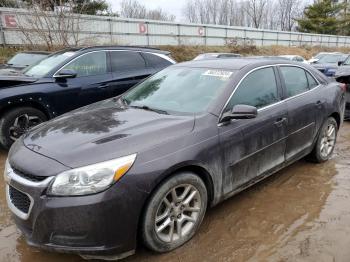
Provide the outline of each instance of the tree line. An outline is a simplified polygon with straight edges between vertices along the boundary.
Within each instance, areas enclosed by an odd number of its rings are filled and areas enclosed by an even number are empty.
[[[251,27],[255,28],[288,31],[297,31],[310,33],[329,34],[350,35],[350,15],[348,11],[350,4],[350,0],[335,1],[333,0],[187,0],[182,9],[182,20],[193,23]],[[99,15],[110,15],[128,18],[147,19],[169,21],[176,21],[176,16],[160,8],[154,9],[150,9],[145,5],[141,4],[138,0],[122,0],[119,11],[115,12],[112,11],[109,3],[105,0],[0,0],[0,6],[46,10],[47,11],[54,11],[59,7],[69,7],[72,13]]]

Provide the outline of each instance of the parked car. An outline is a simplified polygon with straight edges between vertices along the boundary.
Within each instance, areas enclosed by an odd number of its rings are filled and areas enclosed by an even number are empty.
[[[222,58],[234,58],[241,57],[241,55],[236,53],[204,53],[199,55],[193,59],[194,61],[203,60],[213,59]]]
[[[311,64],[318,61],[318,60],[327,55],[332,54],[343,54],[339,52],[320,52],[307,61],[310,65]]]
[[[255,59],[270,60],[280,60],[278,61],[285,60],[291,60],[285,57],[277,56],[249,56],[245,58],[251,59]]]
[[[49,52],[39,51],[26,51],[24,52],[20,52],[15,55],[10,59],[9,59],[7,63],[0,65],[0,75],[9,74],[16,74],[17,72],[22,70],[36,63],[45,58],[50,54]]]
[[[337,81],[346,85],[346,91],[347,89],[346,96],[346,100],[345,115],[345,119],[349,120],[350,118],[350,87],[349,89],[350,83],[350,57],[348,57],[344,62],[340,62],[339,65],[339,67],[335,73],[335,76],[334,76],[336,80]]]
[[[293,61],[303,63],[309,64],[308,63],[302,56],[296,55],[280,55],[279,57],[285,58],[290,60]]]
[[[342,62],[346,60],[349,56],[348,54],[336,53],[331,53],[323,56],[321,58],[311,64],[314,66],[314,67],[324,74],[329,77],[334,77],[335,73],[337,70],[339,66],[339,62]]]
[[[64,50],[53,54],[25,70],[22,74],[15,76],[0,76],[0,143],[3,147],[7,148],[28,129],[40,123],[74,109],[102,100],[119,95],[150,75],[176,62],[169,56],[169,52],[148,48],[122,47],[106,47],[77,48]]]
[[[208,206],[213,206],[305,156],[316,162],[326,162],[332,154],[344,111],[344,91],[339,83],[327,78],[310,66],[288,61],[282,62],[257,59],[227,59],[217,60],[193,61],[172,66],[154,75],[121,96],[93,104],[56,118],[35,128],[20,138],[11,148],[5,170],[5,175],[8,205],[14,215],[16,224],[22,231],[29,245],[64,252],[75,252],[86,258],[120,258],[133,254],[139,237],[148,248],[157,252],[171,251],[191,239],[198,230]]]

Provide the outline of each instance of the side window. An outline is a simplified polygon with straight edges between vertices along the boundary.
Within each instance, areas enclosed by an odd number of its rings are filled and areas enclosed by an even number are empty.
[[[96,52],[88,53],[79,57],[75,60],[63,68],[64,69],[68,69],[76,71],[77,75],[77,77],[89,76],[106,74],[107,72],[107,63],[106,52],[102,51],[98,51],[100,52]]]
[[[111,51],[110,53],[111,59],[111,63],[112,71],[114,72],[131,70],[135,70],[144,69],[145,67],[145,62],[139,52],[123,51]]]
[[[248,75],[242,82],[236,90],[234,94],[228,104],[226,111],[230,110],[236,105],[241,104],[254,106],[258,108],[261,108],[279,101],[276,80],[273,68],[269,66],[269,68],[260,69],[253,72]]]
[[[319,85],[317,81],[315,79],[310,73],[306,72],[307,77],[309,86],[310,90],[311,89]]]
[[[280,67],[285,83],[285,85],[287,93],[287,97],[291,97],[309,90],[309,86],[305,70],[302,69],[298,67],[294,67],[282,66],[284,67]]]
[[[163,58],[153,54],[149,53],[142,53],[142,55],[145,59],[146,60],[148,65],[152,67],[161,67],[161,68],[169,66],[172,64],[171,62]]]

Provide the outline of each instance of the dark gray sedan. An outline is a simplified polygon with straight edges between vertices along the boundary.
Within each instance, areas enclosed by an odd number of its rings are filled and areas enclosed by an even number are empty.
[[[283,60],[241,59],[227,59],[191,62],[174,65],[154,75],[121,96],[82,108],[40,125],[20,138],[11,148],[5,171],[8,204],[18,227],[23,233],[29,245],[51,250],[77,253],[87,258],[120,258],[133,254],[136,248],[138,236],[147,247],[158,252],[171,251],[191,239],[198,230],[207,208],[213,206],[292,163],[306,156],[314,162],[323,162],[329,159],[335,146],[338,130],[343,120],[344,104],[344,92],[337,82],[332,82],[312,67]]]

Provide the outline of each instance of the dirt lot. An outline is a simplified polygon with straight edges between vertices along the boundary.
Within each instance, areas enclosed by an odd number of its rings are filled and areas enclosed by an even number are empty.
[[[298,162],[248,190],[209,210],[198,235],[186,245],[172,253],[160,255],[156,255],[142,249],[138,251],[136,255],[125,261],[133,261],[320,261],[350,261],[350,173],[349,169],[350,159],[350,123],[345,123],[342,128],[338,140],[338,145],[332,160],[324,164],[317,165],[302,161]],[[0,182],[0,261],[46,262],[50,261],[82,261],[78,256],[49,253],[28,247],[13,223],[6,205],[3,179],[1,175]],[[6,152],[1,152],[0,162],[2,170],[6,156]]]

